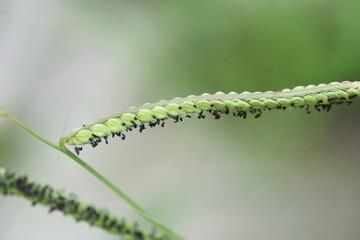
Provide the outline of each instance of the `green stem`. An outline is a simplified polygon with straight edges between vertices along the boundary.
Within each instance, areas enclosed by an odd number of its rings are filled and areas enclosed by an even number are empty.
[[[61,150],[62,152],[71,158],[77,163],[84,168],[109,188],[115,193],[131,207],[131,210],[150,222],[172,239],[176,240],[180,240],[185,239],[177,234],[169,228],[160,222],[150,215],[138,204],[112,183],[106,178],[73,153],[64,146],[64,142],[60,142]]]
[[[45,138],[38,134],[34,131],[19,120],[11,115],[10,114],[8,119],[10,120],[25,130],[38,139],[49,146],[59,151],[64,152],[62,148],[59,146],[51,142]]]
[[[128,204],[133,211],[152,223],[159,229],[161,230],[172,239],[179,240],[184,239],[181,237],[177,234],[175,234],[172,230],[161,223],[148,214],[142,207],[133,200],[117,187],[101,174],[65,147],[65,143],[61,140],[58,145],[55,144],[38,134],[29,127],[13,116],[4,110],[0,108],[0,118],[8,119],[10,120],[38,139],[42,142],[55,149],[63,153],[72,159],[99,180],[105,185],[109,188],[117,195]]]
[[[77,156],[72,152],[66,148],[64,147],[62,152],[64,153],[85,169],[103,183],[114,192],[121,198],[130,206],[138,211],[146,213],[145,212],[145,210],[141,207],[123,192],[118,188],[102,175],[89,165]]]

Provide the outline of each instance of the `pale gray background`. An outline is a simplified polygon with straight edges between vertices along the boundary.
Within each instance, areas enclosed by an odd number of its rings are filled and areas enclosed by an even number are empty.
[[[182,3],[127,1],[15,1],[1,0],[0,5],[0,104],[38,132],[55,142],[74,128],[135,105],[176,97],[215,91],[273,90],[305,84],[359,79],[359,64],[360,59],[358,1],[198,1]],[[356,103],[351,107],[341,106],[329,113],[306,114],[300,110],[268,112],[258,120],[222,119],[188,120],[180,124],[166,124],[166,127],[128,134],[126,142],[115,139],[94,149],[87,147],[81,154],[82,158],[114,182],[156,217],[189,239],[242,239],[311,240],[360,239],[360,167],[358,147],[360,104]],[[91,203],[106,207],[120,216],[139,221],[116,196],[71,160],[41,143],[11,123],[2,121],[0,127],[0,164],[43,183],[72,192]],[[48,214],[46,208],[39,206],[31,207],[29,202],[19,198],[0,196],[0,239],[14,240],[19,239],[118,239],[83,223],[75,224],[74,220],[59,213]]]

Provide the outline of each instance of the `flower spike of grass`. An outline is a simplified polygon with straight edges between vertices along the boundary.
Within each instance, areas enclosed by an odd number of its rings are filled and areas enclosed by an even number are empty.
[[[112,234],[124,236],[130,236],[134,239],[153,240],[164,240],[167,238],[154,233],[148,232],[137,225],[129,222],[124,219],[120,219],[106,210],[96,207],[78,199],[74,194],[67,194],[62,191],[56,190],[48,185],[42,185],[31,180],[26,176],[18,176],[14,173],[0,166],[0,193],[6,196],[9,195],[22,197],[32,202],[32,206],[37,204],[49,207],[49,212],[58,211],[62,212],[66,215],[73,217],[77,222],[81,221],[86,222],[92,226],[100,228]]]
[[[276,92],[271,91],[265,92],[256,92],[252,93],[248,92],[237,93],[233,92],[226,94],[219,92],[212,95],[206,93],[199,96],[192,95],[184,98],[176,98],[172,100],[163,100],[153,104],[146,104],[137,108],[132,108],[122,113],[118,113],[108,117],[74,130],[68,135],[60,140],[60,145],[68,145],[75,146],[75,151],[78,155],[85,144],[89,144],[94,148],[103,140],[108,144],[108,138],[118,136],[125,140],[125,132],[138,128],[141,133],[148,127],[152,128],[156,126],[164,127],[165,120],[172,119],[176,122],[182,122],[184,117],[189,118],[195,116],[199,119],[205,119],[205,113],[210,113],[216,119],[220,119],[223,114],[228,114],[232,113],[235,117],[246,118],[251,115],[258,119],[264,111],[269,111],[273,109],[300,108],[305,108],[307,113],[310,113],[310,107],[314,107],[318,111],[324,110],[328,111],[335,105],[347,103],[352,104],[352,99],[360,95],[360,82],[333,82],[329,84],[325,84],[302,86],[298,86],[292,89],[286,89]]]

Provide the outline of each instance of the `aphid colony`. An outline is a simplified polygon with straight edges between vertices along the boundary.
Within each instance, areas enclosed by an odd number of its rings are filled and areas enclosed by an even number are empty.
[[[127,112],[110,117],[74,130],[71,134],[61,140],[70,145],[76,146],[75,150],[78,155],[83,148],[79,146],[90,143],[95,148],[103,139],[107,145],[109,136],[113,137],[118,136],[124,140],[125,136],[124,132],[138,128],[140,132],[146,129],[146,124],[151,128],[159,125],[163,127],[167,119],[174,119],[174,122],[181,122],[184,116],[190,118],[195,114],[199,120],[205,118],[204,113],[209,113],[213,115],[215,119],[219,119],[222,114],[227,114],[231,113],[235,116],[240,117],[245,119],[250,114],[257,118],[261,117],[262,111],[276,109],[285,109],[289,107],[305,108],[308,113],[310,113],[309,106],[314,106],[317,111],[325,110],[329,111],[334,104],[351,103],[351,99],[360,95],[360,82],[344,82],[340,83],[334,82],[329,84],[325,84],[302,86],[295,87],[294,89],[285,89],[280,92],[245,92],[238,94],[234,92],[227,94],[220,92],[215,93],[214,95],[206,94],[199,96],[189,96],[185,98],[178,98],[168,101],[163,101],[153,104],[146,104],[138,108],[132,108]]]
[[[6,195],[19,195],[31,200],[33,205],[40,204],[45,205],[50,207],[49,212],[57,210],[62,212],[66,215],[73,215],[77,221],[83,221],[87,222],[91,225],[100,227],[114,234],[122,234],[134,236],[138,239],[159,240],[165,239],[165,236],[158,236],[155,231],[150,235],[138,227],[138,224],[132,224],[125,221],[124,219],[120,220],[105,210],[97,208],[80,201],[73,195],[68,195],[62,192],[54,190],[54,189],[47,185],[44,186],[28,180],[27,176],[17,176],[3,168],[0,167],[0,192]]]

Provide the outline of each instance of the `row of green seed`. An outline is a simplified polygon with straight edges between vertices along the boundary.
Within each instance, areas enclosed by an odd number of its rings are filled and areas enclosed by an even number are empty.
[[[299,107],[314,105],[328,105],[335,102],[349,101],[350,98],[360,95],[360,89],[357,84],[353,87],[339,89],[335,89],[328,91],[322,91],[300,96],[281,97],[281,93],[276,96],[275,92],[273,98],[266,97],[237,99],[230,99],[238,93],[233,92],[226,94],[219,92],[215,94],[219,99],[210,99],[214,95],[204,94],[198,99],[194,96],[190,96],[184,99],[175,99],[164,105],[165,101],[161,101],[156,104],[145,104],[139,109],[134,110],[130,109],[128,113],[126,113],[74,130],[72,134],[65,138],[65,142],[70,145],[81,145],[89,143],[95,138],[100,138],[109,136],[137,126],[143,124],[152,123],[158,120],[164,120],[170,117],[171,118],[208,111],[215,110],[222,112],[232,112],[257,110],[281,108],[285,108],[290,106]],[[310,85],[305,87],[301,86],[290,89],[286,89],[282,90],[283,96],[289,93],[296,95],[296,91],[300,92],[305,89],[324,87],[339,84],[337,83],[330,84]],[[253,93],[243,92],[242,95],[260,95],[263,93],[257,92]],[[274,92],[266,92],[267,96],[271,95]],[[221,99],[222,95],[227,97]],[[210,98],[206,99],[207,95]]]
[[[118,219],[112,214],[108,213],[108,211],[91,206],[71,195],[66,194],[60,191],[55,190],[51,187],[47,185],[44,186],[29,180],[26,176],[18,176],[4,168],[0,167],[0,193],[7,195],[14,195],[24,197],[34,203],[32,204],[41,204],[50,207],[50,211],[58,210],[67,215],[73,216],[78,221],[83,221],[87,222],[92,226],[97,226],[111,233],[126,236],[131,236],[135,239],[160,240],[165,238],[151,234],[141,229],[134,224],[128,223],[127,221]]]

